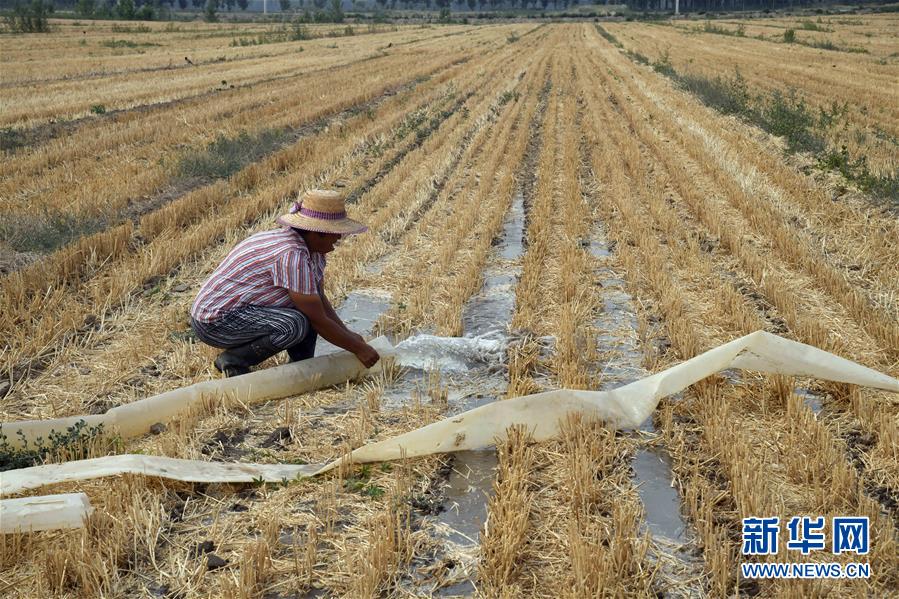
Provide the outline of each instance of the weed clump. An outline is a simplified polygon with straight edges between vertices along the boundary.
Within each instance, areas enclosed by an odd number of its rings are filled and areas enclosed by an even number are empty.
[[[670,78],[677,79],[677,74],[672,64],[671,64],[669,55],[667,50],[661,54],[658,60],[652,63],[653,70]]]
[[[615,46],[620,48],[623,46],[616,37],[612,34],[607,31],[607,30],[597,23],[594,26],[598,33],[605,39],[611,43]]]
[[[826,32],[831,32],[834,30],[827,27],[822,24],[806,20],[800,22],[800,25],[803,30],[811,31]]]
[[[499,105],[501,106],[506,104],[511,101],[517,101],[521,95],[516,91],[506,91],[501,94],[499,100]]]
[[[253,134],[243,131],[233,138],[221,134],[204,149],[191,151],[182,156],[178,162],[177,170],[182,177],[226,178],[260,157],[280,147],[287,136],[287,130],[269,128]]]
[[[137,42],[125,39],[113,39],[101,42],[102,46],[110,48],[127,48],[150,47],[160,47],[162,44],[151,42]]]
[[[96,426],[88,426],[84,420],[80,420],[63,432],[52,431],[46,443],[42,438],[38,438],[33,446],[25,439],[21,430],[17,433],[23,441],[21,449],[12,447],[6,435],[0,429],[0,472],[39,465],[48,461],[64,459],[68,460],[85,459],[89,456],[97,441],[103,434],[103,423]]]
[[[839,150],[829,149],[818,158],[818,167],[824,170],[830,170],[838,172],[843,175],[846,179],[854,182],[864,191],[878,197],[892,200],[893,204],[899,207],[899,176],[889,176],[879,177],[871,173],[868,167],[866,157],[862,156],[855,160],[851,158],[845,144]]]
[[[745,37],[745,28],[743,24],[739,24],[736,29],[732,30],[714,24],[710,21],[706,21],[701,29],[697,30],[706,33],[707,33],[737,37]]]
[[[13,128],[4,128],[0,130],[0,151],[5,152],[11,152],[27,144],[27,138],[21,131]]]
[[[817,114],[793,89],[786,93],[776,89],[769,94],[751,94],[746,81],[738,70],[732,78],[717,76],[713,78],[696,74],[678,73],[670,63],[667,52],[663,53],[657,61],[650,63],[646,57],[628,50],[627,55],[636,62],[652,65],[654,70],[669,77],[681,87],[695,95],[705,104],[724,114],[732,114],[740,117],[772,134],[784,138],[789,152],[809,152],[815,155],[819,169],[838,172],[876,198],[889,200],[894,204],[899,204],[899,178],[893,175],[879,176],[870,171],[864,156],[852,160],[845,146],[838,150],[827,146],[827,133],[843,125],[849,110],[848,103],[833,102],[830,108],[818,108]]]
[[[793,151],[809,151],[818,152],[823,150],[825,145],[823,140],[812,131],[816,121],[815,117],[803,99],[797,97],[793,90],[786,96],[779,90],[775,90],[760,113],[760,124],[771,133],[783,137],[786,141],[789,149]]]
[[[17,251],[47,253],[59,248],[80,237],[105,229],[107,225],[106,219],[100,216],[77,215],[65,212],[53,211],[45,207],[41,209],[32,208],[28,214],[7,213],[0,217],[0,241]]]
[[[678,80],[684,88],[699,97],[703,103],[716,109],[725,114],[734,114],[744,116],[750,115],[751,111],[750,101],[751,97],[745,80],[738,70],[734,77],[729,79],[717,75],[714,79],[688,74],[679,75]]]

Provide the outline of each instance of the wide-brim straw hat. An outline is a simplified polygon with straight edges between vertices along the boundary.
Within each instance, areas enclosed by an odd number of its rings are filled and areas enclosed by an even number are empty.
[[[294,203],[289,212],[277,218],[277,222],[283,225],[303,230],[344,235],[357,234],[367,231],[367,227],[361,223],[347,217],[344,195],[336,191],[315,189],[304,192],[298,201]]]

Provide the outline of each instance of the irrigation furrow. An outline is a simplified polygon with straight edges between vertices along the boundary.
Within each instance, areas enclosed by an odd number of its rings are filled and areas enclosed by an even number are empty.
[[[487,209],[488,215],[487,221],[478,224],[477,229],[488,227],[484,232],[475,231],[473,236],[481,247],[490,248],[489,242],[494,238],[500,227],[507,207],[505,186],[512,181],[511,173],[496,180],[482,180],[481,184],[486,187],[480,192],[493,199],[489,206],[484,203],[470,200],[450,206],[455,211],[459,211],[458,219],[443,223],[444,230],[449,226],[448,237],[452,237],[455,232],[471,232],[468,215],[475,211]],[[508,132],[516,129],[516,147],[523,147],[521,141],[527,132],[526,128],[522,126],[523,119],[522,112],[526,110],[522,102],[507,102],[497,121],[506,124],[496,132],[486,127],[480,135],[486,138],[488,145],[503,145],[508,143]],[[365,575],[360,578],[367,581],[363,587],[369,591],[391,582],[385,579],[382,572],[378,572],[378,567],[373,564],[364,567]],[[459,261],[462,269],[483,270],[482,251],[468,253]],[[383,544],[377,535],[368,535],[363,542],[369,547],[379,547]],[[437,274],[435,285],[453,285],[440,280],[453,277],[451,273]],[[410,555],[406,555],[406,560],[429,559],[421,555],[421,550],[416,549]],[[428,252],[420,251],[426,248],[412,252],[421,260],[428,261]],[[428,524],[417,524],[414,518],[410,530],[413,535],[424,525],[427,529]],[[523,90],[531,89],[535,86],[533,82],[534,76],[529,74],[526,80],[527,86]],[[425,478],[422,484],[429,488],[433,486],[433,475]],[[428,214],[434,213],[438,209],[436,203]],[[498,227],[495,223],[494,213],[499,216]],[[353,584],[350,588],[358,591],[359,587]],[[501,116],[504,111],[510,111],[509,115]],[[432,547],[428,543],[424,547]],[[385,268],[385,272],[391,270]],[[438,549],[438,552],[446,551]]]

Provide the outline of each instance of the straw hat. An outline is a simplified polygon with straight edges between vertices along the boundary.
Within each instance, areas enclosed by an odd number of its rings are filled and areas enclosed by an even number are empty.
[[[283,225],[309,231],[345,235],[361,233],[367,230],[367,226],[347,217],[345,206],[345,199],[340,192],[328,190],[309,190],[303,193],[299,201],[295,202],[288,213],[278,217],[277,222]]]

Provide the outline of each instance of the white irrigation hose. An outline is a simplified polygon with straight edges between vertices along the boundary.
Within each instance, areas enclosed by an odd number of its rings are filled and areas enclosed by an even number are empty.
[[[104,434],[117,434],[122,438],[130,438],[149,433],[151,426],[157,423],[167,424],[204,406],[205,402],[220,402],[225,398],[236,400],[246,405],[300,394],[335,385],[380,370],[381,362],[370,370],[366,369],[352,353],[341,351],[332,354],[261,370],[237,377],[205,381],[113,408],[103,414],[74,416],[64,418],[0,423],[0,429],[11,448],[20,449],[26,440],[33,448],[41,438],[46,442],[52,432],[64,433],[82,420],[89,428],[102,424]],[[391,355],[394,348],[384,336],[369,342],[382,356]]]
[[[93,510],[86,493],[71,493],[46,496],[27,497],[0,501],[0,533],[5,534],[69,528],[80,528]]]
[[[609,427],[632,428],[639,426],[653,411],[662,397],[673,394],[710,375],[729,368],[742,368],[777,374],[806,376],[899,392],[899,380],[819,349],[762,331],[758,331],[711,350],[664,371],[611,391],[558,390],[494,402],[381,442],[359,447],[348,456],[326,464],[312,465],[218,463],[141,455],[120,455],[59,464],[51,464],[0,473],[0,494],[10,494],[51,484],[132,473],[192,482],[277,482],[316,475],[335,468],[343,459],[359,463],[428,455],[435,453],[484,448],[504,439],[508,426],[522,425],[528,428],[537,442],[559,435],[560,420],[572,411],[603,420]]]

